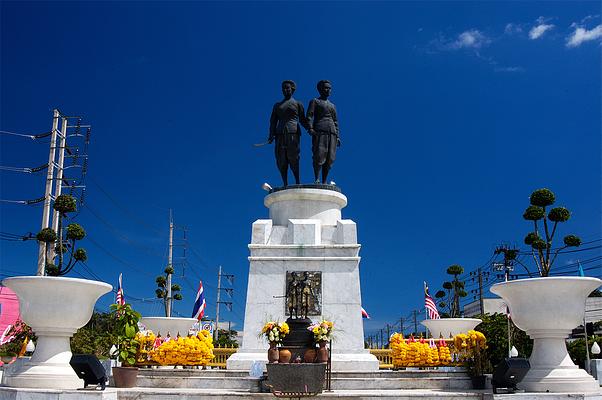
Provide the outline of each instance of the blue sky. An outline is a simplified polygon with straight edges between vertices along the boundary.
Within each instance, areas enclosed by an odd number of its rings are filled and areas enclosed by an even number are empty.
[[[373,318],[365,323],[369,334],[423,306],[422,282],[427,279],[433,291],[441,285],[447,265],[462,264],[468,272],[487,264],[496,245],[504,242],[524,248],[521,240],[531,227],[521,216],[532,190],[548,186],[574,215],[558,234],[578,233],[591,249],[561,256],[558,267],[589,259],[587,275],[602,276],[600,258],[601,218],[601,23],[599,2],[312,2],[174,3],[152,2],[1,2],[0,130],[32,134],[49,131],[54,106],[69,115],[82,115],[93,126],[85,204],[76,220],[87,229],[88,265],[100,279],[114,284],[123,271],[125,292],[144,315],[161,313],[160,305],[154,301],[155,278],[166,265],[169,208],[173,209],[176,225],[187,227],[187,269],[178,268],[174,280],[182,285],[184,298],[174,309],[185,316],[190,313],[199,276],[205,281],[209,316],[214,316],[217,266],[234,275],[234,312],[222,310],[222,317],[240,327],[244,314],[251,222],[267,216],[260,187],[264,180],[276,186],[280,182],[271,147],[254,148],[250,145],[266,140],[271,105],[281,98],[280,81],[291,78],[297,82],[296,98],[306,104],[316,95],[315,84],[320,79],[331,79],[340,121],[342,145],[331,175],[350,200],[343,217],[357,221],[361,253],[362,302]],[[0,137],[1,166],[34,167],[46,163],[49,144],[2,133]],[[35,273],[37,251],[36,242],[1,241],[0,269],[3,276]],[[44,175],[0,171],[1,200],[20,200],[43,196]],[[39,230],[41,207],[2,203],[0,212],[2,233],[23,234]],[[303,182],[312,181],[310,139],[302,136],[301,175]],[[113,296],[102,297],[97,306],[105,310]],[[84,268],[70,276],[92,276]]]

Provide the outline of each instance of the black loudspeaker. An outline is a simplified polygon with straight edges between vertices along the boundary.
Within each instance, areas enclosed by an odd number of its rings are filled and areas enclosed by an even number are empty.
[[[495,367],[492,378],[493,393],[498,394],[498,388],[502,388],[506,389],[506,392],[513,392],[517,390],[516,385],[520,383],[530,368],[530,364],[528,360],[524,358],[506,358]]]
[[[92,355],[80,355],[74,354],[70,360],[70,364],[79,378],[84,380],[84,389],[90,384],[101,386],[101,390],[105,389],[108,378],[104,368],[96,356]]]

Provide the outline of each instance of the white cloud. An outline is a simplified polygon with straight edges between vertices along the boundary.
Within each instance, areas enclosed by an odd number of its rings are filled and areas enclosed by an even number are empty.
[[[478,49],[482,47],[486,46],[492,41],[479,30],[473,29],[460,33],[456,40],[448,44],[449,49],[456,49],[471,48]]]
[[[549,24],[541,23],[538,25],[533,27],[529,32],[529,38],[533,40],[535,40],[541,37],[548,31],[554,28],[554,24]]]
[[[523,72],[526,70],[522,67],[518,66],[513,66],[509,67],[497,67],[494,69],[496,73],[497,72],[507,72],[511,73],[516,72]]]
[[[520,25],[513,23],[510,23],[506,24],[504,31],[505,34],[510,35],[515,34],[522,33],[523,29],[522,29],[521,25]]]
[[[602,38],[602,24],[588,31],[587,28],[575,26],[575,31],[570,35],[567,38],[566,46],[571,48],[580,46],[583,42],[595,40]]]

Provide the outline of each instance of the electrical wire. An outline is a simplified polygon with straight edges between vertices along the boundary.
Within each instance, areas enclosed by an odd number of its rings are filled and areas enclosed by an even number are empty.
[[[163,232],[156,228],[148,224],[134,215],[128,208],[124,206],[118,201],[105,189],[94,179],[92,177],[88,177],[91,181],[110,201],[114,204],[132,221],[160,235],[163,235]]]
[[[151,248],[133,240],[123,234],[113,225],[104,218],[87,203],[85,203],[84,206],[93,216],[107,227],[116,236],[120,238],[128,243],[137,247],[143,250],[148,254],[154,256],[162,257],[162,255]]]
[[[90,237],[86,236],[87,240],[91,242],[94,245],[116,261],[125,266],[134,270],[135,271],[151,277],[155,277],[152,274],[145,270],[136,266],[135,265],[123,260],[113,254],[108,250],[101,245]]]

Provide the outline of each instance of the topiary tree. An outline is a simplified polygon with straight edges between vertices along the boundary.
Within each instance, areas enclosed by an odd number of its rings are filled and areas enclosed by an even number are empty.
[[[180,285],[176,284],[171,284],[171,297],[169,299],[168,282],[171,282],[171,276],[174,272],[173,267],[169,266],[164,269],[165,275],[157,276],[156,281],[158,287],[155,291],[157,298],[163,299],[165,310],[166,317],[170,317],[171,309],[170,304],[171,300],[182,300],[182,295],[178,292],[182,291]]]
[[[557,207],[546,210],[555,203],[555,195],[551,190],[544,188],[533,191],[530,197],[530,205],[523,214],[523,219],[534,222],[534,230],[526,235],[524,239],[524,243],[530,246],[533,258],[540,274],[543,277],[548,276],[551,268],[560,251],[568,247],[575,247],[580,246],[581,240],[578,236],[572,235],[565,236],[563,240],[564,245],[553,251],[552,246],[558,223],[566,222],[570,218],[571,214],[569,210],[563,207]],[[542,228],[544,237],[539,233]]]
[[[71,271],[78,262],[83,262],[87,260],[87,254],[85,249],[81,248],[76,248],[76,242],[83,239],[86,233],[82,226],[76,223],[72,223],[63,228],[63,220],[68,213],[76,211],[76,201],[71,195],[62,194],[57,197],[54,202],[53,207],[58,213],[58,233],[51,228],[43,228],[36,236],[37,240],[46,244],[45,258],[44,262],[46,275],[53,276],[60,276],[65,275]],[[69,253],[69,260],[65,263],[65,255]],[[49,254],[54,250],[54,257]],[[56,265],[54,261],[55,256],[57,260]]]
[[[454,277],[451,281],[447,281],[442,284],[443,290],[438,291],[435,296],[439,301],[438,305],[442,310],[441,316],[445,317],[450,317],[454,318],[460,316],[460,298],[466,297],[467,293],[464,289],[465,285],[464,281],[459,280],[459,276],[465,271],[462,266],[454,264],[447,268],[446,273]]]

